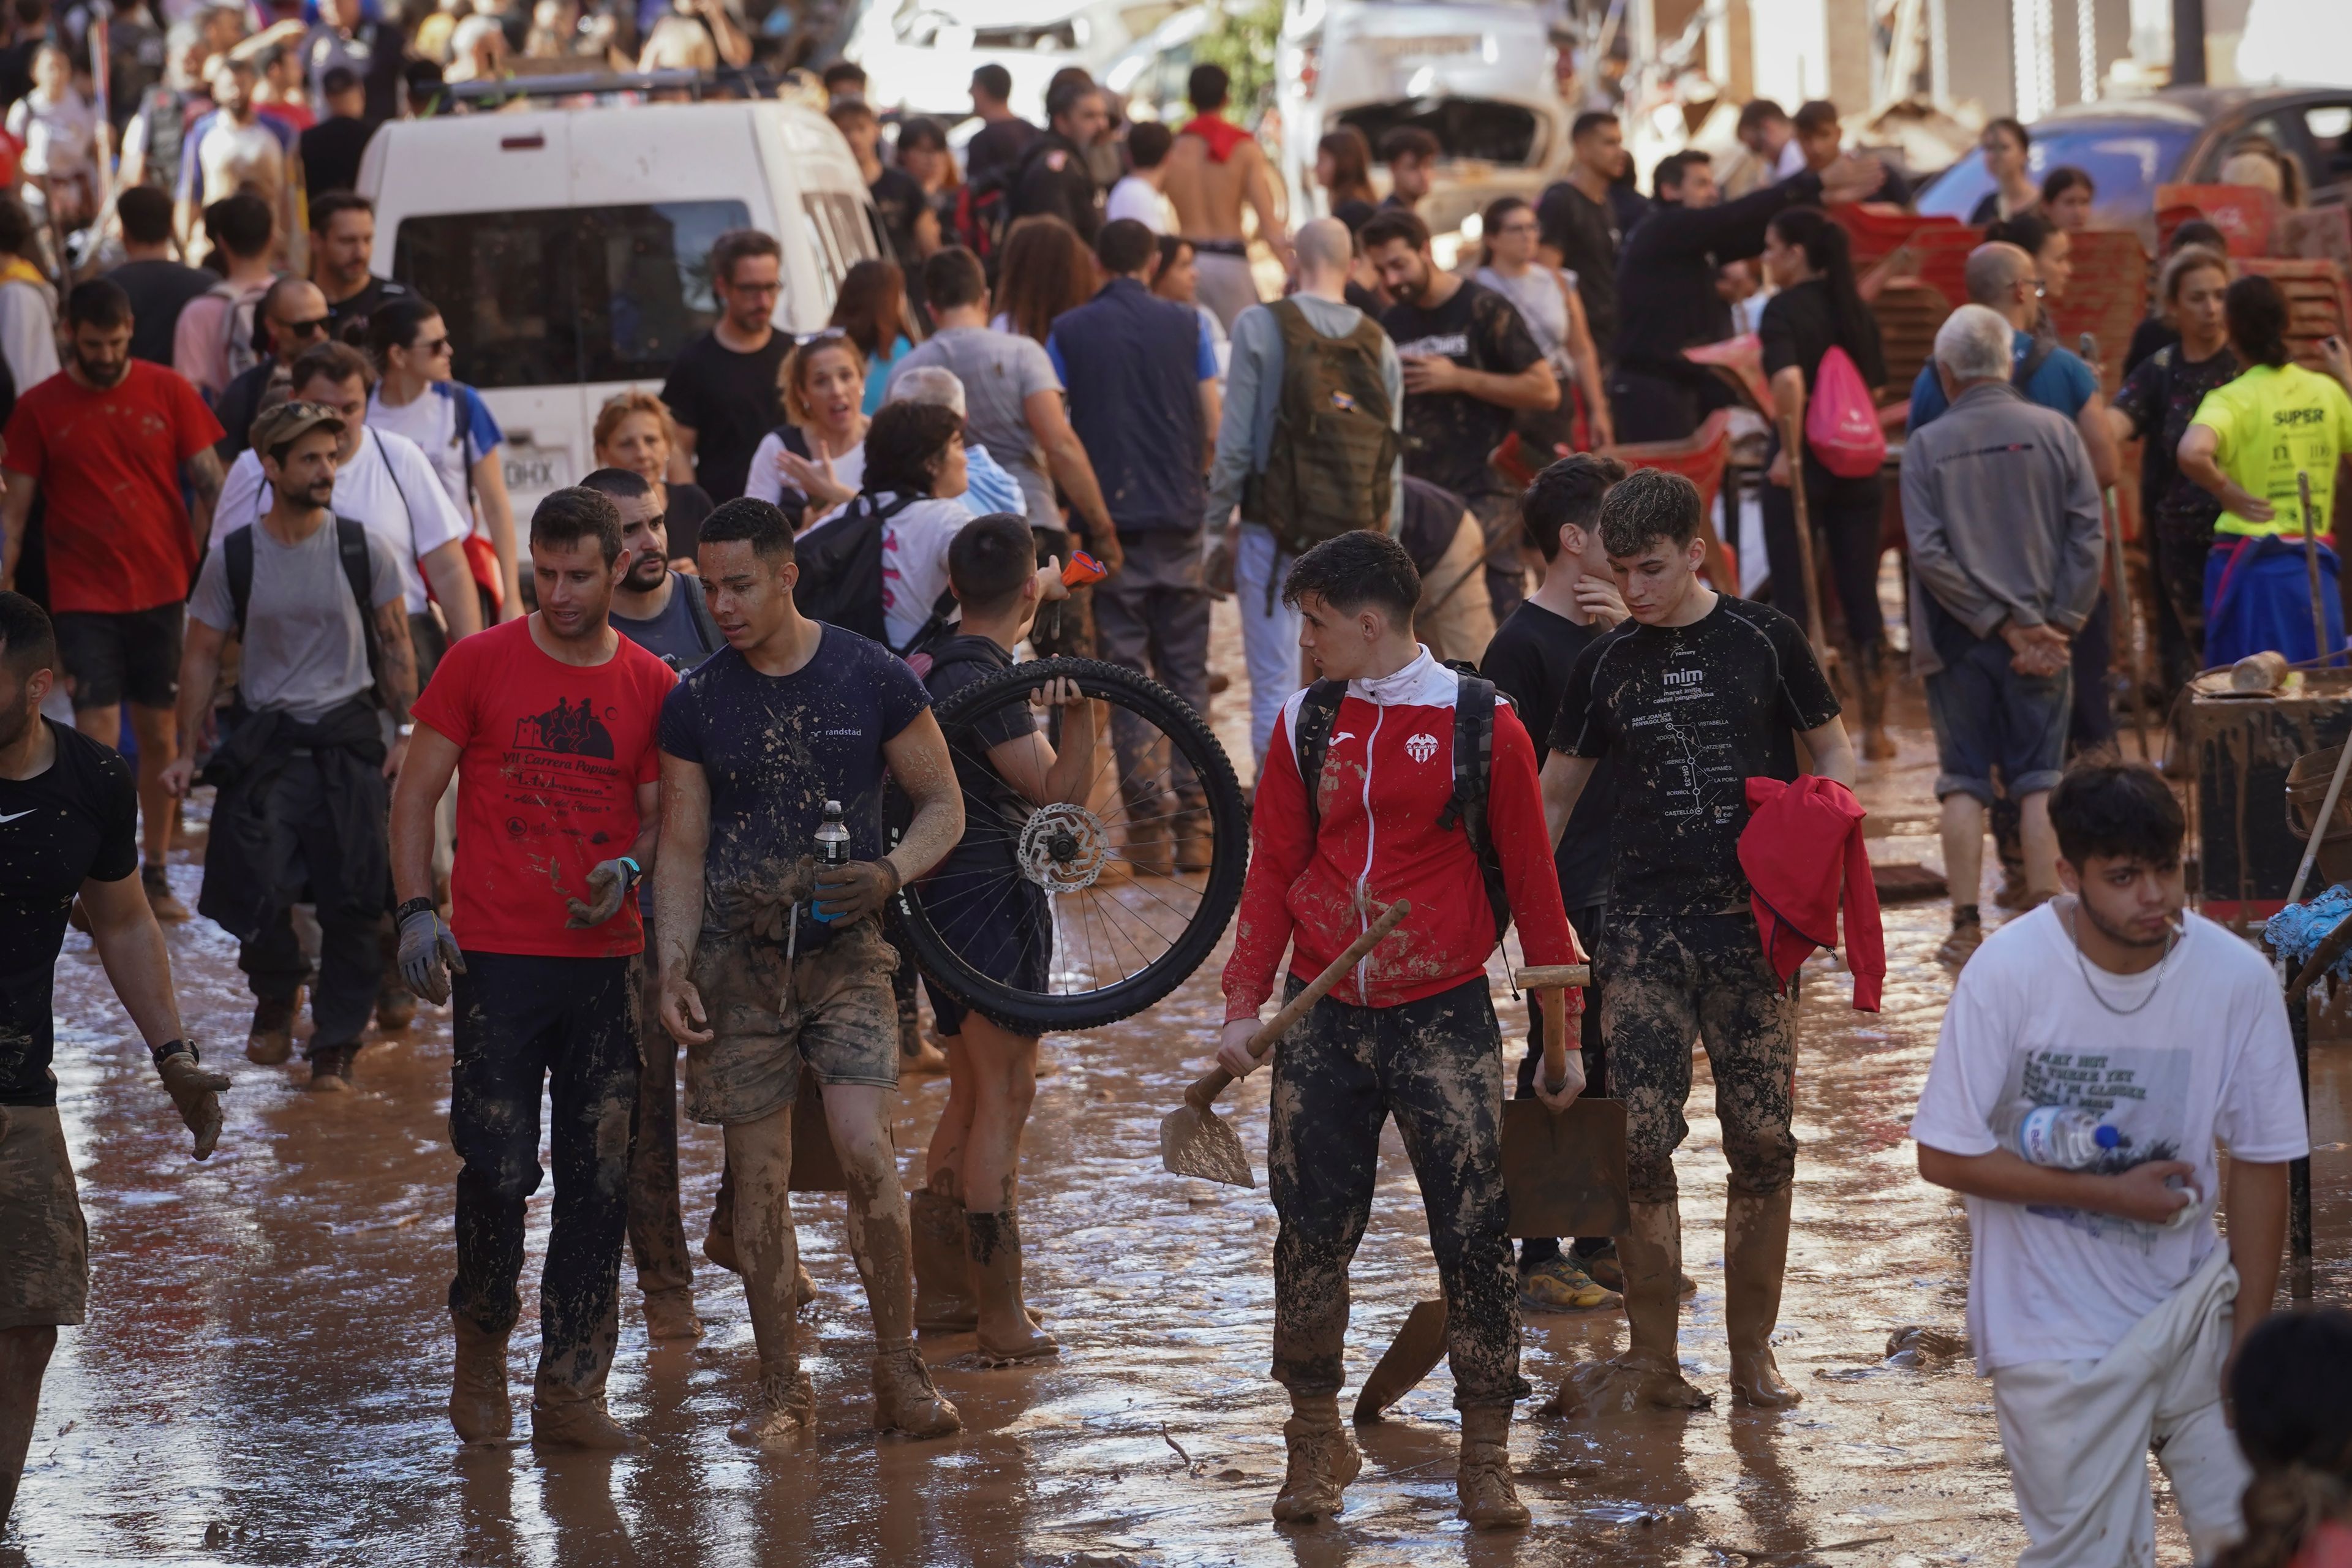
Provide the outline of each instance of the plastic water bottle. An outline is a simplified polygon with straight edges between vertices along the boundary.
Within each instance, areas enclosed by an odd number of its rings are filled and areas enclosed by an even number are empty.
[[[2031,1163],[2070,1170],[2084,1169],[2121,1144],[2120,1131],[2079,1108],[2039,1105],[2021,1098],[2003,1107],[1995,1116],[1992,1129],[2003,1145]]]
[[[846,866],[850,859],[849,834],[843,820],[843,808],[839,801],[830,800],[824,802],[823,822],[814,836],[817,863],[820,869],[836,868]]]

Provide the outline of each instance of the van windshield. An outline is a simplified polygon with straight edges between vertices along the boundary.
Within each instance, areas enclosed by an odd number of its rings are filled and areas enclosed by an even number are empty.
[[[1470,99],[1421,100],[1360,105],[1342,111],[1338,120],[1361,132],[1370,144],[1377,149],[1387,133],[1407,124],[1427,131],[1437,139],[1443,158],[1476,160],[1507,164],[1526,164],[1539,153],[1538,117],[1530,110],[1507,102]]]
[[[719,313],[706,258],[719,234],[751,224],[745,203],[723,200],[424,216],[403,219],[395,239],[394,276],[439,307],[457,349],[453,373],[458,380],[483,389],[659,379],[687,343],[711,326]]]

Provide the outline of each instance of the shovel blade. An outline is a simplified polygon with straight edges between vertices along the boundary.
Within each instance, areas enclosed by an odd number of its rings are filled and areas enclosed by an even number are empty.
[[[1510,1208],[1509,1235],[1515,1237],[1614,1237],[1630,1229],[1624,1104],[1620,1100],[1580,1098],[1566,1113],[1554,1113],[1534,1098],[1505,1101],[1502,1138],[1503,1173]]]
[[[1423,1300],[1414,1305],[1393,1342],[1366,1379],[1351,1415],[1355,1425],[1367,1425],[1379,1420],[1382,1414],[1426,1377],[1446,1352],[1448,1313],[1444,1299]]]
[[[1229,1124],[1212,1110],[1198,1110],[1187,1103],[1169,1114],[1160,1124],[1160,1143],[1164,1167],[1169,1173],[1254,1189],[1255,1176],[1241,1142]]]

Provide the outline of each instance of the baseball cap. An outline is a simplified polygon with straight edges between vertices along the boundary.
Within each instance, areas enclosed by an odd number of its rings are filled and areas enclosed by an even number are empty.
[[[268,454],[315,429],[326,428],[340,436],[346,426],[340,412],[313,401],[292,400],[278,405],[257,416],[250,429],[249,443],[257,453]]]

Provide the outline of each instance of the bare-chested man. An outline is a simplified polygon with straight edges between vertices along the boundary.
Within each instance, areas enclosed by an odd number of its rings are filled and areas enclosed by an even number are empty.
[[[1250,132],[1223,118],[1230,89],[1229,74],[1221,67],[1204,63],[1191,71],[1187,93],[1196,116],[1181,127],[1165,163],[1164,193],[1176,210],[1181,234],[1194,247],[1198,268],[1198,297],[1229,331],[1241,311],[1261,302],[1248,259],[1241,216],[1245,203],[1256,215],[1256,232],[1289,268],[1289,245],[1274,201],[1272,172],[1265,155]]]

